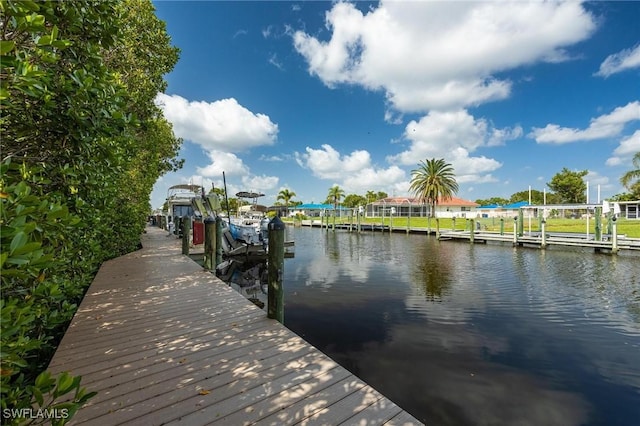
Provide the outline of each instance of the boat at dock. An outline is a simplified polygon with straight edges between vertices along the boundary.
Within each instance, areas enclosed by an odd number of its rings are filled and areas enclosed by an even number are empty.
[[[218,195],[213,192],[206,194],[203,186],[187,184],[180,184],[169,187],[166,203],[166,209],[163,213],[167,230],[178,237],[182,236],[183,220],[188,217],[193,223],[192,228],[200,230],[198,239],[194,234],[191,240],[194,245],[203,244],[203,233],[204,219],[219,217],[222,221],[222,241],[223,256],[228,257],[242,256],[249,257],[266,257],[268,250],[268,225],[270,221],[266,214],[266,207],[257,204],[257,198],[265,195],[261,193],[244,191],[236,194],[237,198],[247,198],[254,201],[239,208],[237,216],[223,215],[220,201]],[[285,242],[285,247],[293,247],[293,241]]]

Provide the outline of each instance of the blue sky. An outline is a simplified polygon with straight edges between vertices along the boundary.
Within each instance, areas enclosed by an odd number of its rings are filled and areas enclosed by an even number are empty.
[[[295,201],[323,202],[331,186],[338,184],[347,194],[383,191],[396,196],[407,195],[411,174],[421,159],[443,158],[454,166],[462,198],[473,200],[497,196],[508,198],[515,192],[542,188],[563,168],[589,171],[590,201],[596,201],[598,188],[602,199],[624,191],[619,182],[620,175],[632,168],[631,159],[640,147],[640,2],[460,2],[428,1],[338,2],[200,2],[156,1],[157,16],[165,22],[173,44],[181,49],[180,61],[167,77],[167,91],[156,98],[177,135],[185,140],[179,155],[186,160],[183,170],[163,176],[153,188],[152,207],[161,207],[169,186],[185,182],[221,186],[224,170],[230,195],[243,190],[263,191],[262,204],[272,204],[281,188],[296,192]]]

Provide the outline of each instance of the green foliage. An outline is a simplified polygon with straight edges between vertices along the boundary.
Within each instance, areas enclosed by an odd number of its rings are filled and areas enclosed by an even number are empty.
[[[71,414],[91,396],[80,388],[78,379],[62,374],[57,380],[42,374],[91,280],[104,260],[135,250],[139,245],[149,207],[149,194],[159,175],[182,166],[175,159],[180,143],[154,103],[155,95],[166,87],[162,76],[176,64],[178,51],[170,45],[163,23],[155,17],[149,0],[106,2],[96,0],[52,1],[2,1],[0,5],[2,11],[0,91],[2,150],[0,189],[1,215],[0,223],[1,322],[1,396],[3,409],[28,408],[45,403],[43,394],[50,393],[46,407],[56,406],[54,400],[74,390],[76,397],[65,406]]]
[[[277,200],[283,200],[288,211],[288,208],[290,204],[291,199],[296,196],[296,193],[287,189],[282,189],[279,193],[277,197]]]
[[[323,202],[326,204],[333,204],[334,206],[334,210],[339,205],[341,200],[344,196],[345,194],[344,190],[337,185],[335,185],[329,189],[329,192],[327,197],[325,201]]]
[[[412,177],[409,190],[414,193],[418,198],[427,202],[431,210],[431,216],[435,216],[435,207],[440,199],[450,199],[458,190],[458,185],[455,179],[453,167],[443,159],[429,159],[420,162],[417,169],[412,170]]]
[[[509,200],[504,198],[498,197],[491,197],[493,198],[483,199],[478,199],[474,202],[482,206],[491,205],[498,205],[502,206],[508,204],[509,204]]]
[[[367,199],[363,196],[358,195],[354,194],[348,194],[344,199],[342,205],[349,208],[354,208],[361,205],[363,206],[367,204]]]
[[[561,203],[584,203],[586,200],[586,184],[582,178],[588,174],[588,170],[580,171],[572,171],[564,167],[562,171],[553,176],[552,180],[547,184],[550,189],[557,194]]]
[[[531,195],[531,203],[535,205],[540,205],[544,204],[545,198],[544,192],[537,190],[533,189],[530,191],[528,190],[522,191],[512,194],[507,204],[510,203],[514,203],[522,201],[529,201],[529,192]],[[546,193],[546,204],[557,204],[561,203],[561,198],[557,194],[549,192],[550,193]]]
[[[7,397],[12,400],[18,401],[18,404],[14,404],[9,408],[3,408],[2,413],[3,419],[9,424],[22,424],[26,423],[31,425],[40,424],[63,425],[67,423],[82,406],[91,398],[96,395],[96,392],[88,392],[80,386],[81,376],[72,376],[63,371],[56,379],[49,372],[45,371],[38,375],[32,385],[25,385],[22,389],[14,388],[8,393]],[[29,405],[24,404],[31,401]]]
[[[620,182],[635,196],[635,199],[640,199],[640,151],[637,151],[632,159],[632,163],[635,168],[627,172],[620,178]]]

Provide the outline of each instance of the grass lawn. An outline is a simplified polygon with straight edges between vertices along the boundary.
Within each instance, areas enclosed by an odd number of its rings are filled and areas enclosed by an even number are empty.
[[[586,219],[555,219],[551,218],[546,220],[546,232],[553,232],[586,233]],[[617,229],[618,235],[623,235],[634,238],[640,238],[640,220],[617,219]],[[480,222],[483,230],[494,231],[500,231],[500,218],[482,218],[475,220]],[[415,217],[410,219],[410,227],[423,228],[429,227],[428,218],[423,218]],[[407,217],[393,217],[393,228],[406,228],[407,224]],[[439,219],[441,229],[453,229],[453,219],[444,218]],[[455,229],[464,230],[469,226],[466,219],[458,218],[455,222]],[[513,232],[514,223],[513,219],[504,219],[504,232],[507,233]],[[540,224],[538,218],[531,218],[531,231],[540,231]],[[375,223],[379,224],[383,222],[382,218],[378,217],[376,218],[363,218],[361,223]],[[589,222],[589,234],[595,234],[595,221],[592,217]],[[349,223],[349,217],[336,218],[336,223]],[[603,234],[607,233],[607,219],[602,219],[602,230]],[[525,215],[524,222],[524,231],[529,232],[529,220]],[[431,219],[430,224],[431,229],[436,227],[435,219]],[[384,217],[384,225],[389,225],[389,217]],[[330,217],[329,224],[334,223]]]

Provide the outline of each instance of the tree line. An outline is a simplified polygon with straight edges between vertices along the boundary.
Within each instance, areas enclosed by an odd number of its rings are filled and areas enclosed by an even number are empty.
[[[60,1],[9,1],[1,1],[0,122],[2,136],[0,194],[1,352],[1,405],[3,410],[40,407],[47,399],[42,394],[57,396],[72,392],[66,407],[73,413],[90,395],[79,391],[79,379],[63,375],[55,379],[43,372],[86,290],[102,262],[138,248],[150,208],[149,197],[157,177],[182,165],[176,158],[181,143],[154,102],[157,93],[166,90],[163,75],[171,71],[178,59],[179,50],[172,46],[163,22],[157,19],[150,0],[125,0],[114,2],[88,0]]]
[[[475,203],[482,205],[505,205],[531,199],[531,203],[535,205],[550,204],[580,204],[586,202],[586,184],[583,178],[588,174],[588,170],[574,171],[564,168],[560,172],[556,173],[546,185],[551,191],[545,192],[533,189],[520,191],[513,194],[509,198],[493,197],[486,199],[476,199]],[[435,214],[435,208],[439,200],[449,199],[458,192],[458,187],[453,167],[443,159],[432,158],[419,162],[418,167],[411,172],[412,176],[409,191],[417,198],[428,205],[432,216]],[[351,194],[345,195],[345,191],[336,184],[330,188],[327,196],[323,203],[333,205],[335,209],[339,206],[354,208],[388,197],[386,192],[367,191],[365,195]],[[633,164],[635,168],[627,172],[620,178],[620,181],[630,192],[614,195],[612,201],[636,200],[640,199],[640,151],[634,155]],[[302,204],[302,201],[295,201],[296,193],[288,189],[284,189],[279,192],[276,205],[282,205],[287,208]]]

